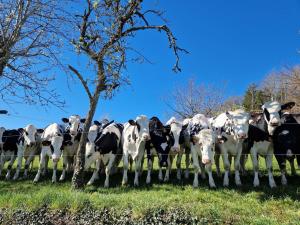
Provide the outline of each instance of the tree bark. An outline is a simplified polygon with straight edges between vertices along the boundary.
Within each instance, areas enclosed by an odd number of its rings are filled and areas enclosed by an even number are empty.
[[[90,102],[90,106],[89,111],[87,115],[83,131],[79,144],[77,151],[76,158],[76,163],[74,173],[72,179],[72,188],[75,189],[83,189],[85,184],[84,181],[84,176],[85,154],[85,150],[89,129],[91,125],[97,106],[99,99],[100,94],[103,89],[104,82],[103,77],[104,79],[104,75],[103,64],[99,62],[98,67],[98,82],[93,96],[91,101]]]

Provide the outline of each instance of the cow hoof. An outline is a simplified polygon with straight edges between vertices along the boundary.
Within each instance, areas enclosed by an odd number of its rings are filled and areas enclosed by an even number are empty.
[[[14,181],[18,180],[18,176],[14,176],[13,179]]]
[[[137,183],[136,181],[134,184],[134,187],[138,187],[139,185],[138,181]]]
[[[147,176],[146,183],[148,186],[151,182],[151,179],[148,177]]]
[[[65,180],[65,178],[61,177],[60,177],[59,181],[61,181],[61,182]]]
[[[278,186],[274,183],[275,184],[270,184],[270,188],[272,189],[277,187]]]
[[[168,182],[169,181],[169,177],[165,177],[164,182]]]
[[[109,184],[105,184],[104,187],[105,188],[109,188]]]
[[[214,184],[212,185],[210,185],[210,189],[216,189],[216,185]]]
[[[93,183],[94,182],[90,181],[87,183],[87,186],[91,186]]]
[[[127,181],[122,181],[122,186],[127,186]]]
[[[11,176],[10,178],[10,175],[6,175],[5,179],[8,180],[10,180]]]
[[[34,184],[37,184],[38,182],[37,178],[36,180],[35,178],[33,181]]]

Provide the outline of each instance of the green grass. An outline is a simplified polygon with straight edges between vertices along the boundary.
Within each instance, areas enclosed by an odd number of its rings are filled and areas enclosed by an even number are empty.
[[[246,177],[242,177],[243,186],[239,188],[235,186],[233,176],[230,177],[230,185],[227,189],[222,187],[222,179],[217,177],[214,173],[215,183],[219,187],[215,190],[208,189],[208,180],[200,180],[200,187],[196,189],[192,187],[193,176],[192,172],[189,180],[177,181],[175,168],[172,172],[170,183],[160,183],[157,178],[157,169],[153,175],[153,185],[149,186],[145,185],[146,173],[144,172],[140,180],[141,185],[138,189],[133,187],[133,173],[129,173],[129,181],[130,185],[126,187],[121,186],[122,175],[118,174],[111,176],[111,188],[107,189],[103,188],[104,180],[104,176],[92,186],[86,187],[84,191],[77,191],[71,190],[70,185],[71,175],[68,175],[66,182],[51,184],[51,169],[49,175],[41,180],[37,185],[32,182],[36,172],[36,165],[30,175],[29,179],[17,181],[3,181],[4,175],[1,177],[0,186],[0,208],[8,208],[12,210],[20,209],[32,210],[37,209],[45,204],[52,209],[60,209],[65,208],[75,212],[89,206],[99,209],[104,207],[111,208],[121,211],[128,209],[132,209],[134,217],[142,217],[148,211],[153,209],[162,208],[172,210],[178,208],[182,208],[196,216],[210,220],[222,223],[245,224],[300,224],[300,176],[288,177],[289,186],[285,187],[280,186],[280,174],[276,163],[274,160],[274,167],[275,180],[278,186],[277,188],[271,190],[268,186],[268,180],[266,175],[266,171],[262,170],[264,175],[260,180],[262,185],[258,188],[252,188],[253,178],[251,170]],[[86,173],[86,182],[90,177],[92,172]],[[261,168],[264,169],[264,160],[260,160]],[[250,170],[251,166],[250,160],[248,160],[247,169]]]

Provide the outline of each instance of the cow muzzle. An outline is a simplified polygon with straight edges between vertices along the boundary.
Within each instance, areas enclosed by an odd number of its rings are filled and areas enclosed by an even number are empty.
[[[53,155],[52,160],[54,163],[58,163],[60,158],[61,157],[55,156],[54,157]]]
[[[270,126],[275,127],[279,126],[279,122],[272,122],[271,121]]]
[[[202,162],[204,165],[208,165],[212,163],[212,161],[208,158],[202,158]]]
[[[247,134],[245,133],[239,133],[237,136],[237,138],[243,140],[247,138]]]
[[[150,136],[148,134],[144,134],[142,137],[143,140],[146,141],[150,140]]]
[[[181,149],[177,146],[173,146],[172,148],[171,146],[171,150],[175,152],[179,152],[180,150]]]

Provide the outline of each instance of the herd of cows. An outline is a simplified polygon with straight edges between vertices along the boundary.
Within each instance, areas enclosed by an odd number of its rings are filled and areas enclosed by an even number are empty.
[[[286,186],[286,161],[290,162],[292,175],[296,173],[294,162],[296,157],[299,168],[300,166],[300,125],[296,116],[289,113],[295,103],[291,102],[281,105],[278,101],[265,102],[262,107],[263,113],[251,114],[240,109],[223,113],[213,118],[208,118],[202,114],[198,114],[193,117],[180,121],[173,117],[164,125],[157,117],[148,118],[142,114],[134,120],[130,120],[124,124],[104,120],[100,122],[96,121],[89,129],[85,158],[85,169],[87,170],[95,164],[93,175],[87,184],[93,184],[105,170],[106,177],[104,186],[109,188],[109,178],[123,159],[123,177],[122,184],[128,184],[128,169],[134,162],[134,185],[138,187],[145,157],[147,162],[147,174],[146,183],[151,184],[151,174],[153,170],[154,157],[158,155],[159,181],[169,181],[173,161],[176,155],[177,179],[181,179],[183,173],[186,179],[189,175],[189,167],[192,163],[194,170],[194,177],[193,186],[197,188],[199,172],[203,179],[207,174],[210,188],[216,187],[212,173],[212,166],[215,162],[217,170],[217,175],[221,176],[220,163],[220,157],[222,157],[224,168],[223,185],[228,187],[231,162],[234,158],[234,177],[236,185],[241,186],[240,173],[245,172],[245,163],[249,155],[251,156],[254,175],[253,186],[259,186],[259,170],[258,161],[260,156],[265,158],[270,188],[276,187],[272,171],[272,159],[275,154],[281,173],[281,184]],[[52,182],[57,182],[57,164],[62,157],[63,163],[63,169],[59,181],[65,180],[67,172],[72,172],[77,151],[85,120],[76,115],[67,118],[62,118],[63,124],[54,123],[43,129],[38,129],[33,125],[27,125],[24,129],[6,130],[1,126],[0,131],[0,177],[6,161],[8,162],[6,179],[19,179],[23,161],[25,160],[23,176],[27,177],[30,167],[35,155],[39,155],[39,167],[33,182],[38,182],[47,171],[49,158],[53,166]],[[183,154],[185,154],[185,170],[182,174],[181,163]],[[12,177],[12,166],[17,158],[16,171]],[[166,168],[164,174],[162,168]]]

